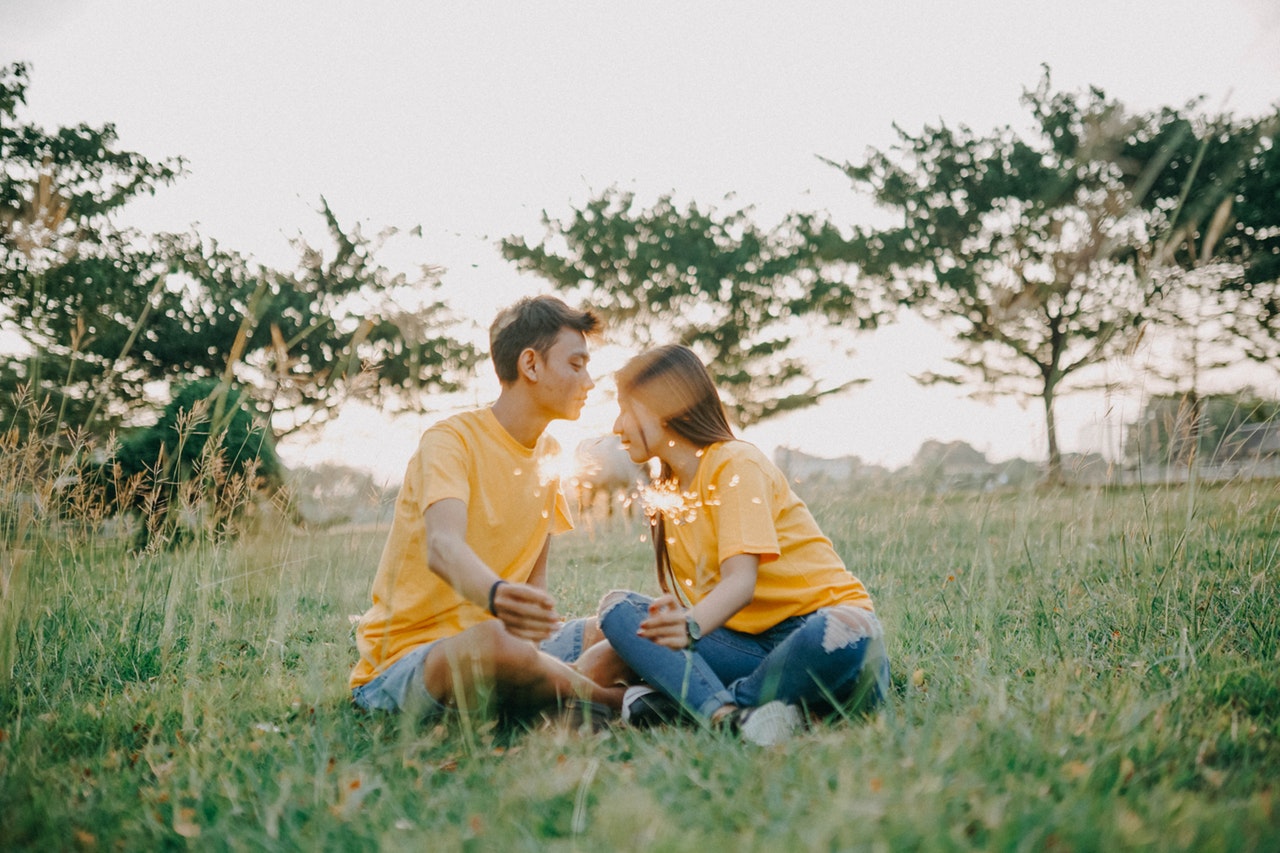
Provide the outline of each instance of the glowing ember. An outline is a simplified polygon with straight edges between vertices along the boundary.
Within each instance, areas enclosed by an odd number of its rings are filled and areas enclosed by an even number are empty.
[[[681,492],[673,480],[655,480],[648,485],[641,487],[638,496],[643,506],[647,518],[652,521],[659,514],[676,524],[693,522],[696,518],[700,503],[695,492]]]

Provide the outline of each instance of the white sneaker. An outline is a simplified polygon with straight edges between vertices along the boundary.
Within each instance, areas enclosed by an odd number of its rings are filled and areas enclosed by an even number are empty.
[[[803,719],[798,708],[780,700],[775,700],[759,706],[740,709],[731,713],[724,722],[745,740],[760,746],[772,746],[787,741],[803,724]]]

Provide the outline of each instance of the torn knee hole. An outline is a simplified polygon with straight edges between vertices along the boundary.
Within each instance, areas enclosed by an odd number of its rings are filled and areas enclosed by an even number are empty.
[[[880,636],[882,629],[874,613],[859,608],[849,607],[836,607],[826,611],[823,639],[823,650],[828,653],[851,646],[862,641]]]
[[[602,598],[597,609],[597,621],[603,620],[609,612],[628,598],[630,594],[627,590],[613,590],[606,593]]]

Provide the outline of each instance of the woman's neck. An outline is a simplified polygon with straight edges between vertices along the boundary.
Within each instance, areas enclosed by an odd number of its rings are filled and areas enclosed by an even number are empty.
[[[669,467],[677,483],[682,489],[687,488],[694,480],[705,448],[698,447],[680,437],[675,437],[656,455]]]

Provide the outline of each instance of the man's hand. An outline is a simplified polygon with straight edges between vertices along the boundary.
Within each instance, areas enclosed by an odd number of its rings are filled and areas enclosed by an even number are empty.
[[[637,635],[674,650],[682,650],[688,648],[690,642],[687,623],[688,610],[682,607],[673,595],[664,594],[652,602],[649,607],[649,616],[642,622]]]
[[[537,642],[547,639],[563,624],[562,617],[557,613],[554,600],[543,590],[527,584],[500,582],[493,591],[493,611],[512,635]]]

